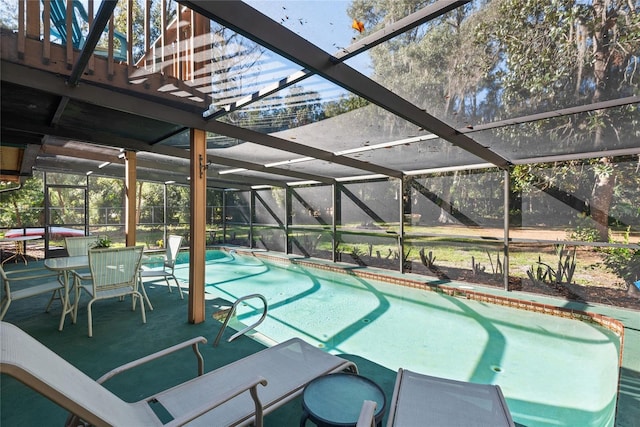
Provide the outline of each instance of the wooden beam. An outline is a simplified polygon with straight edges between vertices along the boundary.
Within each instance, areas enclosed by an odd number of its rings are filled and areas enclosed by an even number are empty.
[[[190,201],[191,214],[190,225],[189,289],[188,318],[189,323],[202,323],[205,319],[205,306],[204,302],[205,286],[205,257],[206,233],[206,132],[198,129],[191,129],[190,134],[190,162],[191,166],[190,171],[191,178],[190,183],[191,196]]]
[[[136,183],[137,179],[136,172],[136,153],[131,151],[126,151],[125,154],[125,242],[126,246],[135,246],[136,242]]]
[[[28,1],[26,3],[26,11],[27,17],[26,24],[26,36],[31,39],[38,40],[40,37],[40,2]]]

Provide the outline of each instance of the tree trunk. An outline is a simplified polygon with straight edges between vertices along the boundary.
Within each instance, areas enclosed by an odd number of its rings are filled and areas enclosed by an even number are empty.
[[[614,191],[615,177],[613,173],[601,173],[596,175],[591,197],[591,216],[595,223],[599,236],[599,240],[606,242],[609,238],[609,232],[608,221],[610,209]],[[607,157],[600,158],[600,163],[611,166],[611,158]]]
[[[593,63],[596,86],[592,101],[599,102],[603,96],[606,86],[607,67],[610,61],[608,44],[612,38],[610,32],[615,25],[617,15],[608,16],[607,2],[602,0],[594,0],[593,4],[595,29],[594,30],[594,48]],[[605,170],[610,172],[601,172],[596,175],[591,197],[591,216],[595,223],[601,241],[608,241],[608,221],[610,208],[614,190],[615,176],[612,171],[612,158],[604,157],[599,161],[606,166]],[[602,147],[603,137],[603,125],[599,125],[595,130],[594,141],[594,147],[597,149]],[[606,110],[599,110],[594,113],[602,118],[606,115]],[[606,120],[598,120],[599,124]]]
[[[22,221],[20,211],[20,209],[15,199],[16,198],[12,198],[12,204],[14,208],[14,213],[15,211],[16,217],[15,226],[19,228],[23,227],[22,226]]]
[[[453,205],[453,201],[451,200],[452,188],[455,184],[458,173],[456,170],[453,175],[451,184],[449,185],[444,184],[441,198],[444,203],[440,203],[440,216],[439,214],[438,222],[442,224],[455,223],[455,221],[452,215]]]
[[[143,200],[142,193],[143,181],[138,182],[137,197],[136,218],[136,223],[140,223],[141,208],[142,206]],[[166,219],[165,217],[165,221],[166,223]]]

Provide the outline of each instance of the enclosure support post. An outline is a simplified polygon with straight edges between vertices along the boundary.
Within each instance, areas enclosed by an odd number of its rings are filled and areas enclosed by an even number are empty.
[[[222,190],[222,234],[223,232],[222,243],[226,243],[227,223],[227,202],[226,204],[227,196],[227,192],[226,190]]]
[[[200,323],[205,321],[205,257],[206,235],[206,173],[207,169],[206,154],[206,131],[198,129],[190,129],[190,188],[191,192],[190,205],[191,209],[190,226],[189,295],[188,308],[188,322],[193,323]]]
[[[337,233],[337,224],[339,216],[341,213],[339,197],[339,184],[335,182],[332,186],[332,201],[333,205],[332,207],[333,211],[332,220],[332,262],[338,262],[337,255],[338,244]]]
[[[168,212],[168,201],[167,194],[168,196],[167,185],[168,185],[165,181],[163,188],[163,242],[164,248],[168,247],[167,231],[168,227],[167,228]]]
[[[286,254],[292,254],[292,243],[290,237],[290,226],[292,222],[292,189],[288,185],[285,189],[285,209],[284,228],[285,240],[284,242],[286,250]]]
[[[398,203],[399,201],[399,221],[398,240],[398,244],[400,257],[400,264],[399,269],[400,273],[405,273],[404,258],[404,203],[405,183],[405,179],[400,179],[399,192]]]
[[[508,168],[503,171],[504,179],[504,209],[503,207],[504,213],[503,215],[504,219],[504,237],[503,252],[504,260],[503,264],[504,286],[505,290],[509,291],[509,220],[509,216],[510,206],[509,202],[510,198],[510,168]]]
[[[136,170],[137,164],[136,153],[132,151],[125,151],[125,197],[126,201],[125,206],[125,242],[126,246],[136,246],[136,189],[137,177]]]
[[[44,232],[45,230],[44,238],[45,258],[49,258],[50,254],[50,248],[49,243],[50,237],[49,233],[51,220],[49,191],[47,183],[47,171],[43,172],[44,192]],[[85,217],[85,223],[89,222]],[[86,230],[86,224],[85,227]]]
[[[84,197],[84,227],[85,235],[89,235],[90,233],[89,225],[90,221],[89,192],[90,184],[89,175],[87,175],[85,180]],[[47,232],[45,228],[45,236]]]
[[[254,225],[255,209],[255,203],[256,193],[254,189],[250,189],[250,196],[249,201],[250,199],[249,214],[249,230],[248,234],[249,246],[251,248],[255,248],[253,236],[254,235],[253,230]]]

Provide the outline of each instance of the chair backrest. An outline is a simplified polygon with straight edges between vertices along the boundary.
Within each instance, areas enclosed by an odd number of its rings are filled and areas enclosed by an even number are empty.
[[[499,385],[474,383],[429,376],[400,368],[396,377],[396,381],[388,415],[388,426],[399,427],[421,425],[427,417],[433,425],[483,425],[497,427],[515,427]]]
[[[97,245],[96,244],[97,236],[80,236],[78,237],[65,237],[65,244],[67,252],[69,256],[84,256],[88,255],[89,249]]]
[[[169,267],[173,268],[175,264],[177,256],[184,240],[183,236],[177,235],[170,235],[168,239],[166,251],[166,258],[165,265]]]
[[[143,246],[130,246],[132,247],[104,248],[97,248],[89,250],[89,264],[92,276],[94,291],[101,291],[120,288],[131,287],[135,288],[139,268],[143,251]]]
[[[66,0],[51,0],[50,5],[51,25],[50,32],[51,36],[61,44],[66,45],[68,37],[67,33],[66,12]],[[82,27],[86,27],[88,32],[89,22],[88,14],[80,0],[73,0],[72,5],[72,20],[71,24],[72,34],[71,41],[75,49],[79,49],[83,48],[86,41],[86,37]],[[124,61],[127,59],[127,40],[126,35],[118,32],[114,32],[114,38],[119,41],[121,47],[116,46],[114,49],[114,59]],[[95,54],[105,55],[105,53],[96,49]],[[43,10],[43,19],[47,19],[45,18]],[[43,5],[45,0],[41,0]]]
[[[51,32],[52,36],[58,39],[61,44],[66,44],[68,38],[67,34],[66,15],[66,0],[51,0],[50,4],[51,24],[52,22]],[[78,18],[82,18],[86,21],[88,17],[80,0],[74,0],[72,3],[73,10],[72,29],[72,33],[71,42],[75,48],[82,48],[85,39],[78,21]],[[42,4],[44,5],[44,0],[42,0]]]

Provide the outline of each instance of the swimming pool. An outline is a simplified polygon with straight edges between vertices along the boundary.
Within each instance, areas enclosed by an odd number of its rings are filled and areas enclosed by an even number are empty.
[[[292,264],[272,263],[256,257],[218,251],[208,251],[206,272],[207,290],[211,298],[222,297],[231,300],[253,292],[263,294],[269,303],[269,315],[256,331],[278,342],[297,335],[332,353],[357,354],[394,371],[401,367],[427,374],[460,380],[500,385],[516,422],[528,426],[614,426],[620,340],[616,334],[599,325],[475,301],[471,301],[442,294]],[[262,304],[249,302],[238,309],[238,318],[248,325],[261,315]],[[188,264],[179,264],[175,272],[181,280],[188,281]]]

